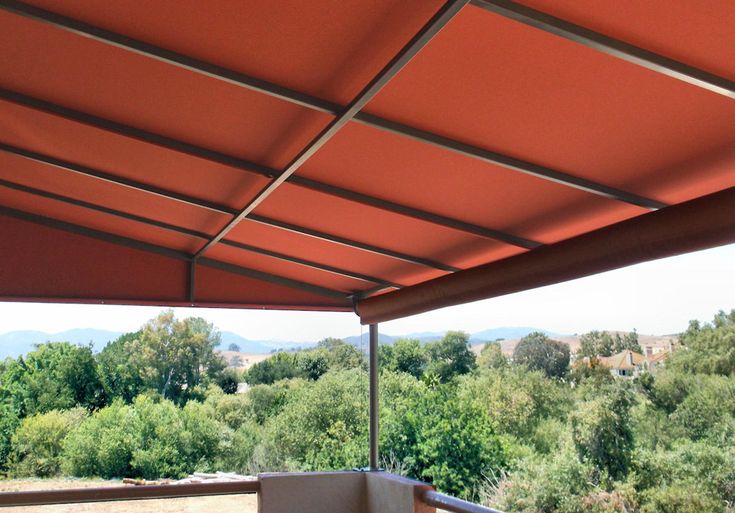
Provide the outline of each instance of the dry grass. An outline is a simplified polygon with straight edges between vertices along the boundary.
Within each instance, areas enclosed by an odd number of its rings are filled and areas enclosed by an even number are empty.
[[[264,354],[240,352],[226,351],[220,351],[221,354],[229,364],[233,357],[239,356],[243,365],[237,367],[238,370],[243,371],[249,369],[253,365],[273,356],[273,354]]]
[[[257,497],[254,493],[249,495],[202,497],[175,499],[165,499],[119,502],[19,507],[3,509],[9,513],[147,513],[257,513]],[[78,488],[122,486],[121,481],[90,480],[16,480],[0,481],[0,492]]]

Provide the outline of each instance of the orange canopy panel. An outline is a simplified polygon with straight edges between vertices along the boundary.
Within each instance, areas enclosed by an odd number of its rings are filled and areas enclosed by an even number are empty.
[[[0,300],[208,306],[355,311],[368,323],[550,283],[681,252],[735,241],[735,4],[726,0],[577,1],[573,0],[286,0],[282,1],[112,0],[0,0]]]

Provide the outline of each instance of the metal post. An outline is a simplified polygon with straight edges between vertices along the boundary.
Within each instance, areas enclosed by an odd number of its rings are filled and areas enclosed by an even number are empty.
[[[378,324],[369,324],[369,377],[370,409],[369,413],[370,417],[369,431],[370,439],[370,459],[369,464],[371,472],[379,469],[379,458],[378,441],[379,425],[378,402],[378,345],[379,339]]]

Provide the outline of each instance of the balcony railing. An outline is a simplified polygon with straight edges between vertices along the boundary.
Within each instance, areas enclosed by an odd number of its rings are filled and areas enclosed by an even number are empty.
[[[53,505],[141,500],[185,498],[209,496],[236,495],[259,493],[261,489],[261,480],[244,481],[131,486],[120,487],[86,488],[34,491],[10,492],[0,492],[0,508],[31,506],[48,506]],[[415,500],[430,508],[437,508],[455,513],[502,513],[496,510],[466,501],[437,492],[426,485],[399,478],[401,484],[408,483],[414,491]],[[268,507],[258,509],[263,513],[269,513]],[[321,474],[328,480],[330,474]],[[367,497],[363,497],[363,501],[370,502]],[[392,476],[389,474],[380,473],[385,476]],[[414,513],[412,509],[405,513]],[[283,493],[290,493],[285,488]]]

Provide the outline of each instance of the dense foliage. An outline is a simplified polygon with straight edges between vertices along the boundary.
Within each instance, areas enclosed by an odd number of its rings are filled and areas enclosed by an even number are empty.
[[[509,512],[536,513],[582,513],[735,512],[735,312],[717,314],[713,323],[692,323],[679,340],[683,347],[668,357],[664,368],[629,379],[613,379],[609,371],[578,366],[569,374],[569,350],[539,333],[526,338],[509,359],[496,342],[487,343],[476,360],[465,333],[451,331],[441,340],[425,345],[410,339],[380,347],[381,452],[385,468],[433,483],[438,489]],[[280,352],[250,368],[245,377],[250,386],[245,394],[228,394],[238,377],[224,372],[212,345],[218,338],[213,328],[200,320],[177,321],[168,311],[138,332],[125,335],[94,356],[90,348],[61,343],[45,344],[26,356],[0,364],[0,462],[8,476],[178,477],[194,471],[222,470],[249,473],[284,470],[304,471],[365,467],[368,459],[368,389],[365,356],[356,348],[337,339],[325,339],[310,351]],[[593,332],[583,337],[583,351],[610,351],[638,346],[637,336]]]
[[[570,357],[570,350],[568,345],[556,340],[551,339],[546,335],[540,332],[534,332],[522,338],[517,345],[513,353],[513,359],[515,363],[526,366],[532,370],[538,370],[543,372],[549,377],[555,377],[560,378],[566,375],[569,367]]]

